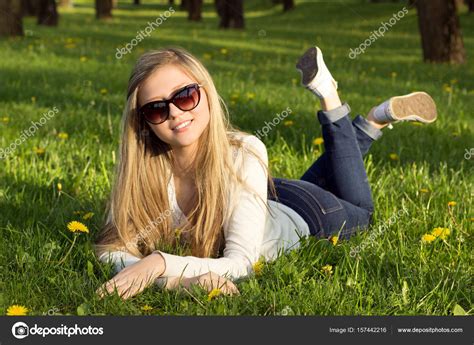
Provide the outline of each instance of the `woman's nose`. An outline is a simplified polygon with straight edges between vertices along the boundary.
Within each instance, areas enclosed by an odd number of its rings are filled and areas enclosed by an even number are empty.
[[[184,113],[184,111],[183,111],[177,107],[172,103],[170,103],[169,108],[170,116],[174,118]]]

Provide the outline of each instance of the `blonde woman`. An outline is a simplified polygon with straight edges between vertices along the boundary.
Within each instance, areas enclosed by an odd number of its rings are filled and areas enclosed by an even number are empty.
[[[337,93],[337,85],[326,66],[319,48],[313,46],[302,56],[297,65],[302,74],[302,84],[320,99],[323,110],[317,112],[324,138],[325,152],[299,180],[272,177],[268,169],[268,159],[265,145],[257,137],[238,130],[229,123],[226,109],[208,72],[199,60],[182,48],[169,48],[146,53],[140,57],[130,77],[126,105],[123,116],[119,163],[117,167],[115,182],[108,206],[108,219],[96,242],[96,251],[101,261],[113,263],[117,274],[98,289],[99,296],[116,291],[124,299],[134,296],[153,283],[168,290],[198,284],[208,290],[219,288],[227,294],[239,293],[234,281],[252,274],[254,264],[262,257],[269,262],[286,251],[298,247],[300,239],[305,236],[349,238],[352,233],[369,225],[374,208],[363,160],[372,142],[382,135],[381,128],[396,121],[413,120],[428,123],[436,120],[436,110],[433,100],[424,92],[393,98],[371,110],[367,118],[358,115],[352,122],[349,117],[349,105],[341,103]]]

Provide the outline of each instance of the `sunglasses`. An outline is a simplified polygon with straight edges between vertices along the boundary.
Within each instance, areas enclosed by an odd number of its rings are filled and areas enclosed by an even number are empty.
[[[170,103],[174,104],[179,109],[183,111],[190,111],[198,106],[200,99],[200,88],[202,85],[195,83],[186,86],[178,90],[172,95],[170,99],[166,100],[153,101],[145,104],[139,110],[139,115],[143,117],[148,122],[152,124],[160,124],[164,122],[169,118],[170,112]]]

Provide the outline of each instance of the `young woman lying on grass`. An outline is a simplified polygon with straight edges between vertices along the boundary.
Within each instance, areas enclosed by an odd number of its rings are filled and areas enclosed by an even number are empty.
[[[254,264],[262,256],[269,262],[288,250],[298,248],[300,237],[309,236],[327,238],[334,235],[347,239],[355,232],[369,225],[374,209],[363,160],[372,143],[383,135],[380,129],[394,122],[407,120],[429,123],[437,119],[436,107],[431,97],[421,92],[392,98],[371,110],[366,118],[359,115],[351,121],[349,104],[340,102],[337,91],[337,84],[326,66],[320,48],[312,47],[301,57],[296,66],[302,75],[302,84],[320,99],[322,110],[317,113],[322,129],[325,151],[298,180],[272,177],[269,171],[266,147],[256,136],[237,130],[229,123],[227,111],[208,72],[199,60],[181,48],[172,48],[149,52],[141,56],[134,69],[128,85],[127,102],[123,117],[120,157],[113,190],[108,207],[108,219],[96,243],[97,254],[102,261],[113,263],[117,274],[98,289],[99,296],[116,291],[124,299],[135,295],[154,283],[168,290],[198,284],[209,291],[216,287],[229,294],[239,293],[234,281],[252,274]],[[187,255],[175,255],[167,251],[185,247]]]

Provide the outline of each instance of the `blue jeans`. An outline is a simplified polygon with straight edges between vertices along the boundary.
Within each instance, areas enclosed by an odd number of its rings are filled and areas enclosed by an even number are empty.
[[[308,223],[311,234],[318,237],[327,237],[338,234],[340,238],[348,238],[359,229],[364,229],[370,224],[374,208],[370,189],[363,161],[363,157],[368,151],[373,141],[381,137],[382,132],[368,123],[366,119],[359,115],[351,122],[349,115],[351,110],[346,102],[341,107],[328,111],[319,111],[318,116],[322,129],[325,151],[299,179],[274,178],[275,188],[277,193],[276,197],[269,195],[269,199],[277,201],[286,205],[294,210]]]

